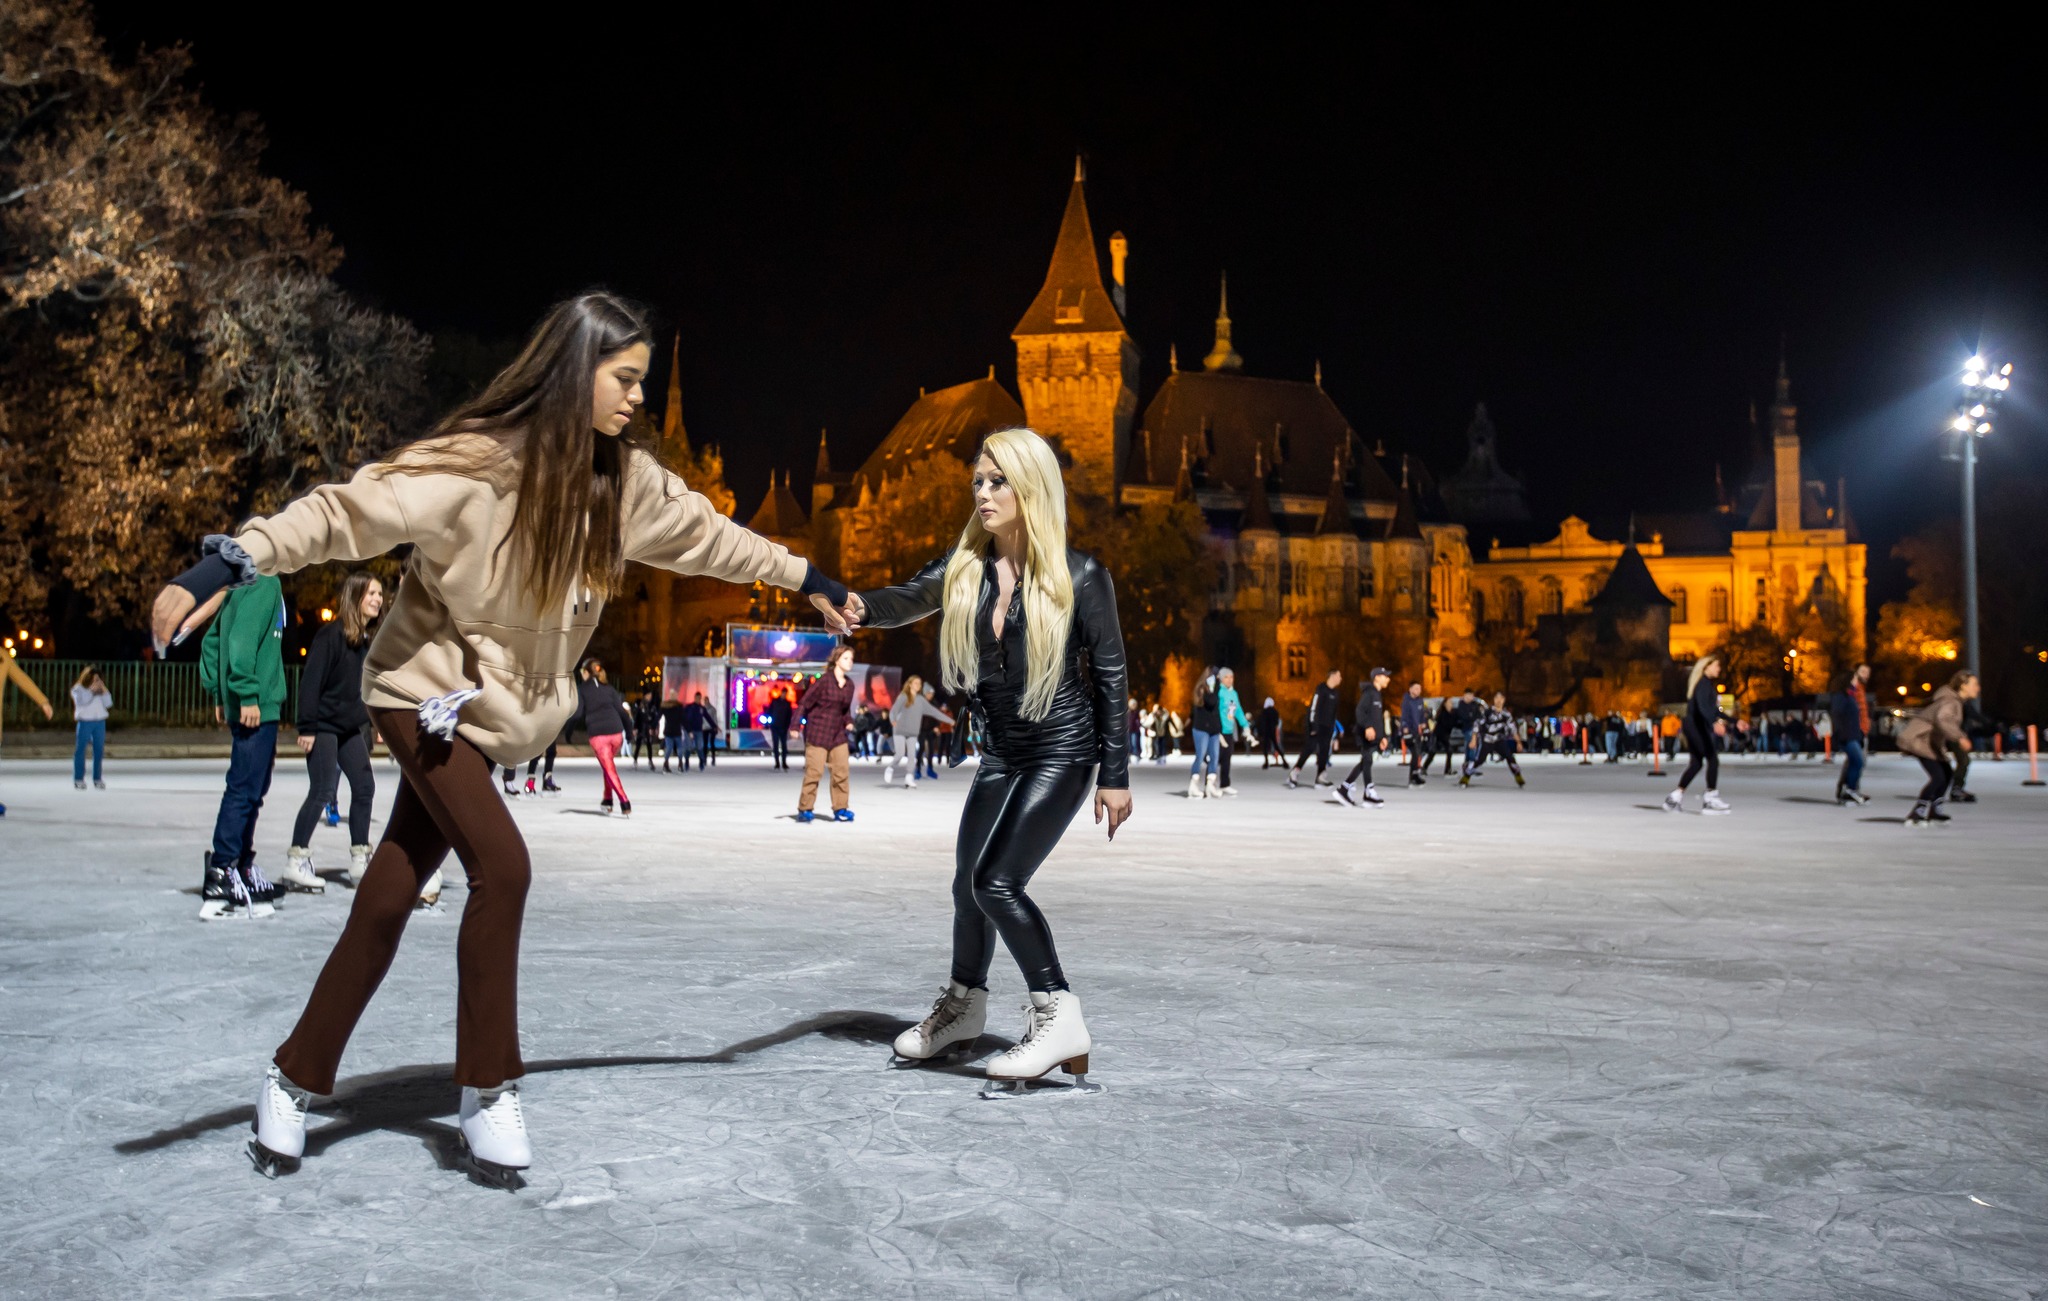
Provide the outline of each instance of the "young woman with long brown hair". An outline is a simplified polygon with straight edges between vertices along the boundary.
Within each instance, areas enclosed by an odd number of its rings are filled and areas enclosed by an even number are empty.
[[[454,1081],[462,1086],[460,1133],[481,1170],[510,1182],[532,1159],[516,1089],[523,1067],[517,1029],[518,948],[530,867],[523,839],[491,781],[493,763],[512,765],[540,752],[577,706],[575,666],[628,561],[740,583],[763,581],[809,593],[836,627],[845,590],[778,545],[733,523],[622,435],[641,400],[650,352],[650,330],[632,306],[596,291],[556,305],[506,370],[423,439],[228,536],[208,537],[202,561],[158,595],[152,624],[159,642],[180,638],[212,612],[227,586],[329,560],[363,560],[410,542],[403,583],[369,650],[363,676],[365,702],[402,775],[385,834],[357,891],[349,919],[291,1036],[279,1048],[258,1095],[252,1156],[267,1174],[297,1168],[309,1095],[331,1092],[344,1044],[389,966],[419,891],[452,847],[470,884],[457,945],[459,988]]]
[[[346,881],[358,886],[367,870],[370,852],[369,833],[375,785],[370,755],[374,732],[362,694],[362,668],[385,599],[381,580],[367,571],[354,571],[345,578],[336,602],[335,618],[322,626],[310,644],[300,677],[297,713],[297,744],[306,757],[309,787],[297,816],[280,883],[294,890],[322,893],[325,885],[314,870],[309,842],[323,812],[336,799],[340,778],[345,774],[350,788],[349,825],[351,862]],[[428,882],[437,897],[438,883]]]
[[[845,613],[849,623],[888,629],[939,613],[942,677],[948,690],[965,691],[984,728],[981,765],[967,795],[956,846],[951,979],[926,1018],[894,1041],[897,1054],[922,1060],[979,1037],[986,1023],[987,980],[998,933],[1022,970],[1030,993],[1023,1040],[988,1066],[988,1077],[1014,1089],[1059,1067],[1076,1076],[1085,1074],[1092,1045],[1078,998],[1070,991],[1045,918],[1024,890],[1093,790],[1096,822],[1107,819],[1110,838],[1130,814],[1126,716],[1127,672],[1112,582],[1098,561],[1068,547],[1065,490],[1057,458],[1045,440],[1029,429],[1007,429],[989,435],[973,469],[974,509],[953,551],[933,561],[902,585],[854,595]]]

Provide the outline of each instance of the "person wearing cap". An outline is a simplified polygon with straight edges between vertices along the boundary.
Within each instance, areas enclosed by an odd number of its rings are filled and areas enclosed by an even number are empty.
[[[1374,667],[1360,690],[1355,712],[1361,756],[1351,773],[1336,789],[1337,797],[1347,803],[1378,807],[1384,804],[1372,780],[1372,765],[1375,752],[1383,742],[1385,731],[1385,706],[1383,692],[1391,680],[1391,673],[1386,667]]]

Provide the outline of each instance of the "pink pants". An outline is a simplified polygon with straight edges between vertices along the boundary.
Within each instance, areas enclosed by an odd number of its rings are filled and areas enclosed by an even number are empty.
[[[625,741],[624,734],[590,736],[590,744],[602,771],[605,789],[604,802],[609,804],[615,796],[622,805],[629,802],[616,769],[615,760]]]

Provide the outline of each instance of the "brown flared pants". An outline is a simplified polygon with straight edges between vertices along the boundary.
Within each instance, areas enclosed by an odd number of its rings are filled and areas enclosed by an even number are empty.
[[[453,848],[467,875],[468,891],[457,942],[458,1000],[454,1083],[485,1089],[524,1075],[517,1033],[517,965],[524,904],[531,876],[526,845],[493,782],[493,764],[466,740],[445,741],[425,732],[412,709],[374,709],[371,716],[403,774],[387,827],[355,895],[349,918],[290,1037],[277,1050],[274,1062],[291,1082],[314,1093],[331,1093],[344,1046],[389,967],[424,884]]]

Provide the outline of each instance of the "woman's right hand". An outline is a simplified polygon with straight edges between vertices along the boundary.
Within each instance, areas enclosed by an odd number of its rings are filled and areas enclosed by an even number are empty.
[[[227,595],[227,589],[220,590],[202,604],[196,604],[191,593],[176,585],[167,585],[158,593],[153,605],[151,619],[151,633],[156,650],[160,654],[166,649],[183,641],[192,631],[201,626],[217,612]]]

